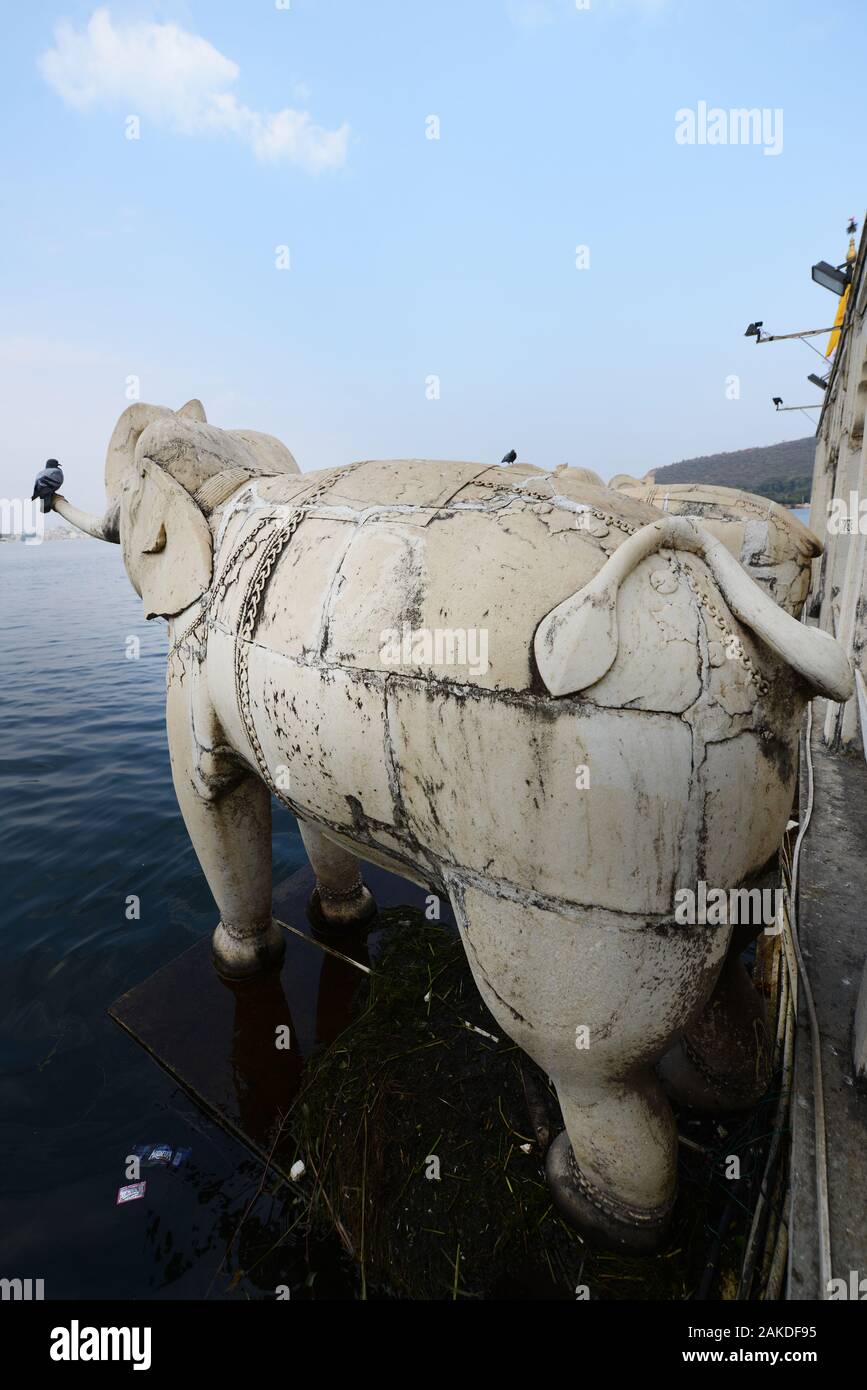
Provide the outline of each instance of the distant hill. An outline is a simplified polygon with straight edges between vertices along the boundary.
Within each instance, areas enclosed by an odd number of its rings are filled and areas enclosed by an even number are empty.
[[[763,495],[783,504],[791,505],[807,501],[810,496],[815,448],[815,436],[762,447],[717,454],[679,461],[654,471],[655,484],[697,482],[735,487]]]

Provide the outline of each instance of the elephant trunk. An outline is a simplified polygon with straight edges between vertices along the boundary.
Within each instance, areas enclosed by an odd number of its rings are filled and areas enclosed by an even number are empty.
[[[134,481],[133,469],[138,441],[148,426],[158,419],[177,416],[191,419],[200,423],[206,423],[206,415],[200,401],[194,399],[189,401],[177,412],[147,403],[137,402],[129,406],[120,417],[111,436],[106,456],[105,477],[107,509],[103,517],[99,517],[75,507],[59,493],[53,496],[51,508],[77,529],[94,538],[120,544],[120,500],[122,491]]]
[[[65,497],[58,493],[54,495],[52,509],[79,530],[94,538],[117,544],[120,542],[119,523],[119,502],[111,503],[103,517],[85,512],[71,504]]]

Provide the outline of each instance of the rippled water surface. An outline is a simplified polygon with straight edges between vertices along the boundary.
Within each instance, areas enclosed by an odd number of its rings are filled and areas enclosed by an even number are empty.
[[[215,910],[174,801],[164,727],[165,624],[145,622],[116,547],[86,540],[28,545],[0,544],[0,594],[4,630],[0,699],[4,718],[0,770],[3,871],[0,904],[0,1276],[45,1278],[46,1297],[220,1297],[214,1276],[237,1219],[258,1182],[259,1169],[240,1146],[207,1120],[152,1060],[105,1015],[109,1004],[214,927]],[[192,1159],[179,1172],[149,1171],[149,1200],[116,1208],[125,1155],[137,1144],[162,1141],[192,1146]],[[274,869],[278,880],[305,862],[293,821],[285,813],[275,818]],[[140,900],[140,920],[126,920],[127,898]],[[130,638],[139,638],[140,658],[129,660]]]

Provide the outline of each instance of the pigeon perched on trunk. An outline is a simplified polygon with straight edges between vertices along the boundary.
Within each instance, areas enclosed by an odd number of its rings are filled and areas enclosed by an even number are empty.
[[[502,458],[501,462],[505,464],[511,464],[517,461],[517,452],[513,449]]]
[[[54,495],[63,483],[64,477],[61,467],[56,459],[48,459],[44,468],[37,476],[31,500],[39,498],[42,500],[42,510],[44,514],[52,509],[52,500]]]

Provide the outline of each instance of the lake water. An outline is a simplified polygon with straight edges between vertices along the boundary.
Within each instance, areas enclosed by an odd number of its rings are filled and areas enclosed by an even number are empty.
[[[116,547],[85,540],[33,545],[0,543],[0,580],[4,637],[1,697],[4,735],[0,759],[3,883],[0,932],[0,1276],[44,1278],[46,1298],[222,1297],[229,1280],[215,1277],[245,1207],[257,1189],[261,1169],[245,1150],[204,1116],[160,1068],[105,1015],[110,1003],[213,928],[217,915],[174,800],[164,726],[166,624],[145,622]],[[148,1199],[116,1208],[126,1156],[136,1144],[164,1142],[192,1147],[192,1156],[178,1172],[147,1169]],[[275,882],[307,862],[291,815],[275,814]],[[264,1266],[260,1273],[237,1282],[230,1297],[262,1297],[281,1276]],[[250,1216],[262,1227],[276,1216],[272,1198],[260,1197]],[[140,899],[140,920],[126,920],[126,900],[132,894]],[[129,637],[140,639],[140,659],[126,658]]]

